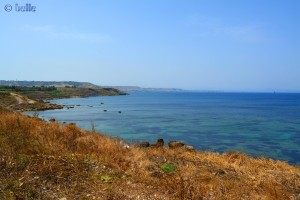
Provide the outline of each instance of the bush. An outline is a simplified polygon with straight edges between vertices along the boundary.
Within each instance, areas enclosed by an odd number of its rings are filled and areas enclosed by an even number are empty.
[[[176,166],[174,164],[170,163],[164,163],[164,164],[160,166],[160,167],[164,173],[169,174],[173,173],[176,169]]]

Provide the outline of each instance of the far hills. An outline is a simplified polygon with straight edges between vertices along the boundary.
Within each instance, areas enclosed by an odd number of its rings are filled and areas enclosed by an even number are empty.
[[[47,87],[51,86],[58,87],[67,87],[86,88],[101,88],[101,87],[88,82],[84,82],[68,81],[23,81],[5,80],[0,80],[0,85],[3,86],[16,86],[31,87],[36,86],[40,87],[42,86]]]
[[[181,89],[175,88],[146,88],[135,86],[101,86],[87,82],[67,81],[24,81],[4,80],[0,80],[0,86],[16,86],[31,87],[35,86],[40,87],[42,86],[47,87],[53,86],[59,88],[65,87],[80,88],[90,88],[94,89],[105,88],[114,88],[124,92],[139,91],[150,91],[171,92],[175,92],[186,91]]]
[[[112,87],[120,90],[125,92],[138,91],[148,91],[152,92],[150,91],[163,92],[181,92],[186,91],[186,90],[175,88],[146,88],[135,86],[110,86]]]

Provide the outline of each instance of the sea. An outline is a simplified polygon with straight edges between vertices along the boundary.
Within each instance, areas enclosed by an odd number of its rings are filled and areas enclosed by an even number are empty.
[[[198,92],[138,92],[129,92],[129,95],[80,98],[58,99],[50,102],[67,106],[65,109],[40,111],[38,116],[47,120],[54,118],[58,121],[69,123],[73,122],[83,129],[91,130],[94,128],[98,131],[114,137],[118,137],[130,143],[134,143],[147,141],[153,143],[159,138],[163,138],[166,143],[170,141],[180,141],[200,151],[229,152],[239,151],[257,157],[265,157],[285,161],[291,164],[300,165],[300,93],[246,93]]]

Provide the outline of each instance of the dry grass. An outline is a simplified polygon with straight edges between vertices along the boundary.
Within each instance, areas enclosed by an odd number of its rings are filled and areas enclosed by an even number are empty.
[[[74,125],[64,125],[54,122],[45,122],[39,119],[1,110],[0,115],[0,199],[57,199],[65,197],[69,199],[300,199],[300,169],[283,162],[262,158],[258,159],[239,153],[220,154],[207,152],[188,152],[181,150],[170,150],[166,148],[155,148],[141,149],[134,147],[128,148],[124,142],[98,133],[93,133],[82,130]],[[165,174],[160,167],[163,163],[173,163],[177,168],[173,173]]]
[[[10,105],[17,104],[17,102],[15,98],[8,92],[6,92],[0,91],[0,107],[9,107]]]

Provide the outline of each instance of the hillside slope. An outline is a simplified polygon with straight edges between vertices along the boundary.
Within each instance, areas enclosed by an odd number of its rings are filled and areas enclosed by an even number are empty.
[[[0,86],[0,107],[8,108],[9,110],[16,111],[33,111],[37,110],[60,109],[64,107],[59,105],[49,103],[44,101],[45,100],[64,98],[80,97],[103,96],[125,95],[126,93],[122,92],[117,89],[111,88],[100,88],[96,89],[90,88],[57,88],[52,86],[50,87],[32,87],[10,86]]]
[[[34,87],[32,86],[39,87],[43,86],[46,87],[52,86],[57,87],[67,87],[86,88],[101,88],[101,87],[88,82],[84,82],[68,81],[22,81],[4,80],[0,80],[0,85],[5,86],[13,86],[30,87]]]
[[[39,100],[33,100],[24,95],[18,93],[12,92],[6,92],[0,91],[0,107],[5,108],[12,111],[21,111],[19,112],[28,111],[46,110],[53,109],[59,109],[63,108],[63,106],[49,103]]]
[[[286,163],[262,158],[256,159],[240,153],[228,153],[222,154],[206,152],[189,152],[182,149],[173,150],[163,147],[138,148],[133,146],[129,146],[120,140],[106,136],[100,133],[88,132],[80,129],[74,124],[65,125],[55,122],[49,122],[0,109],[0,199],[57,199],[61,198],[72,199],[216,199],[300,199],[300,167],[291,166]]]

